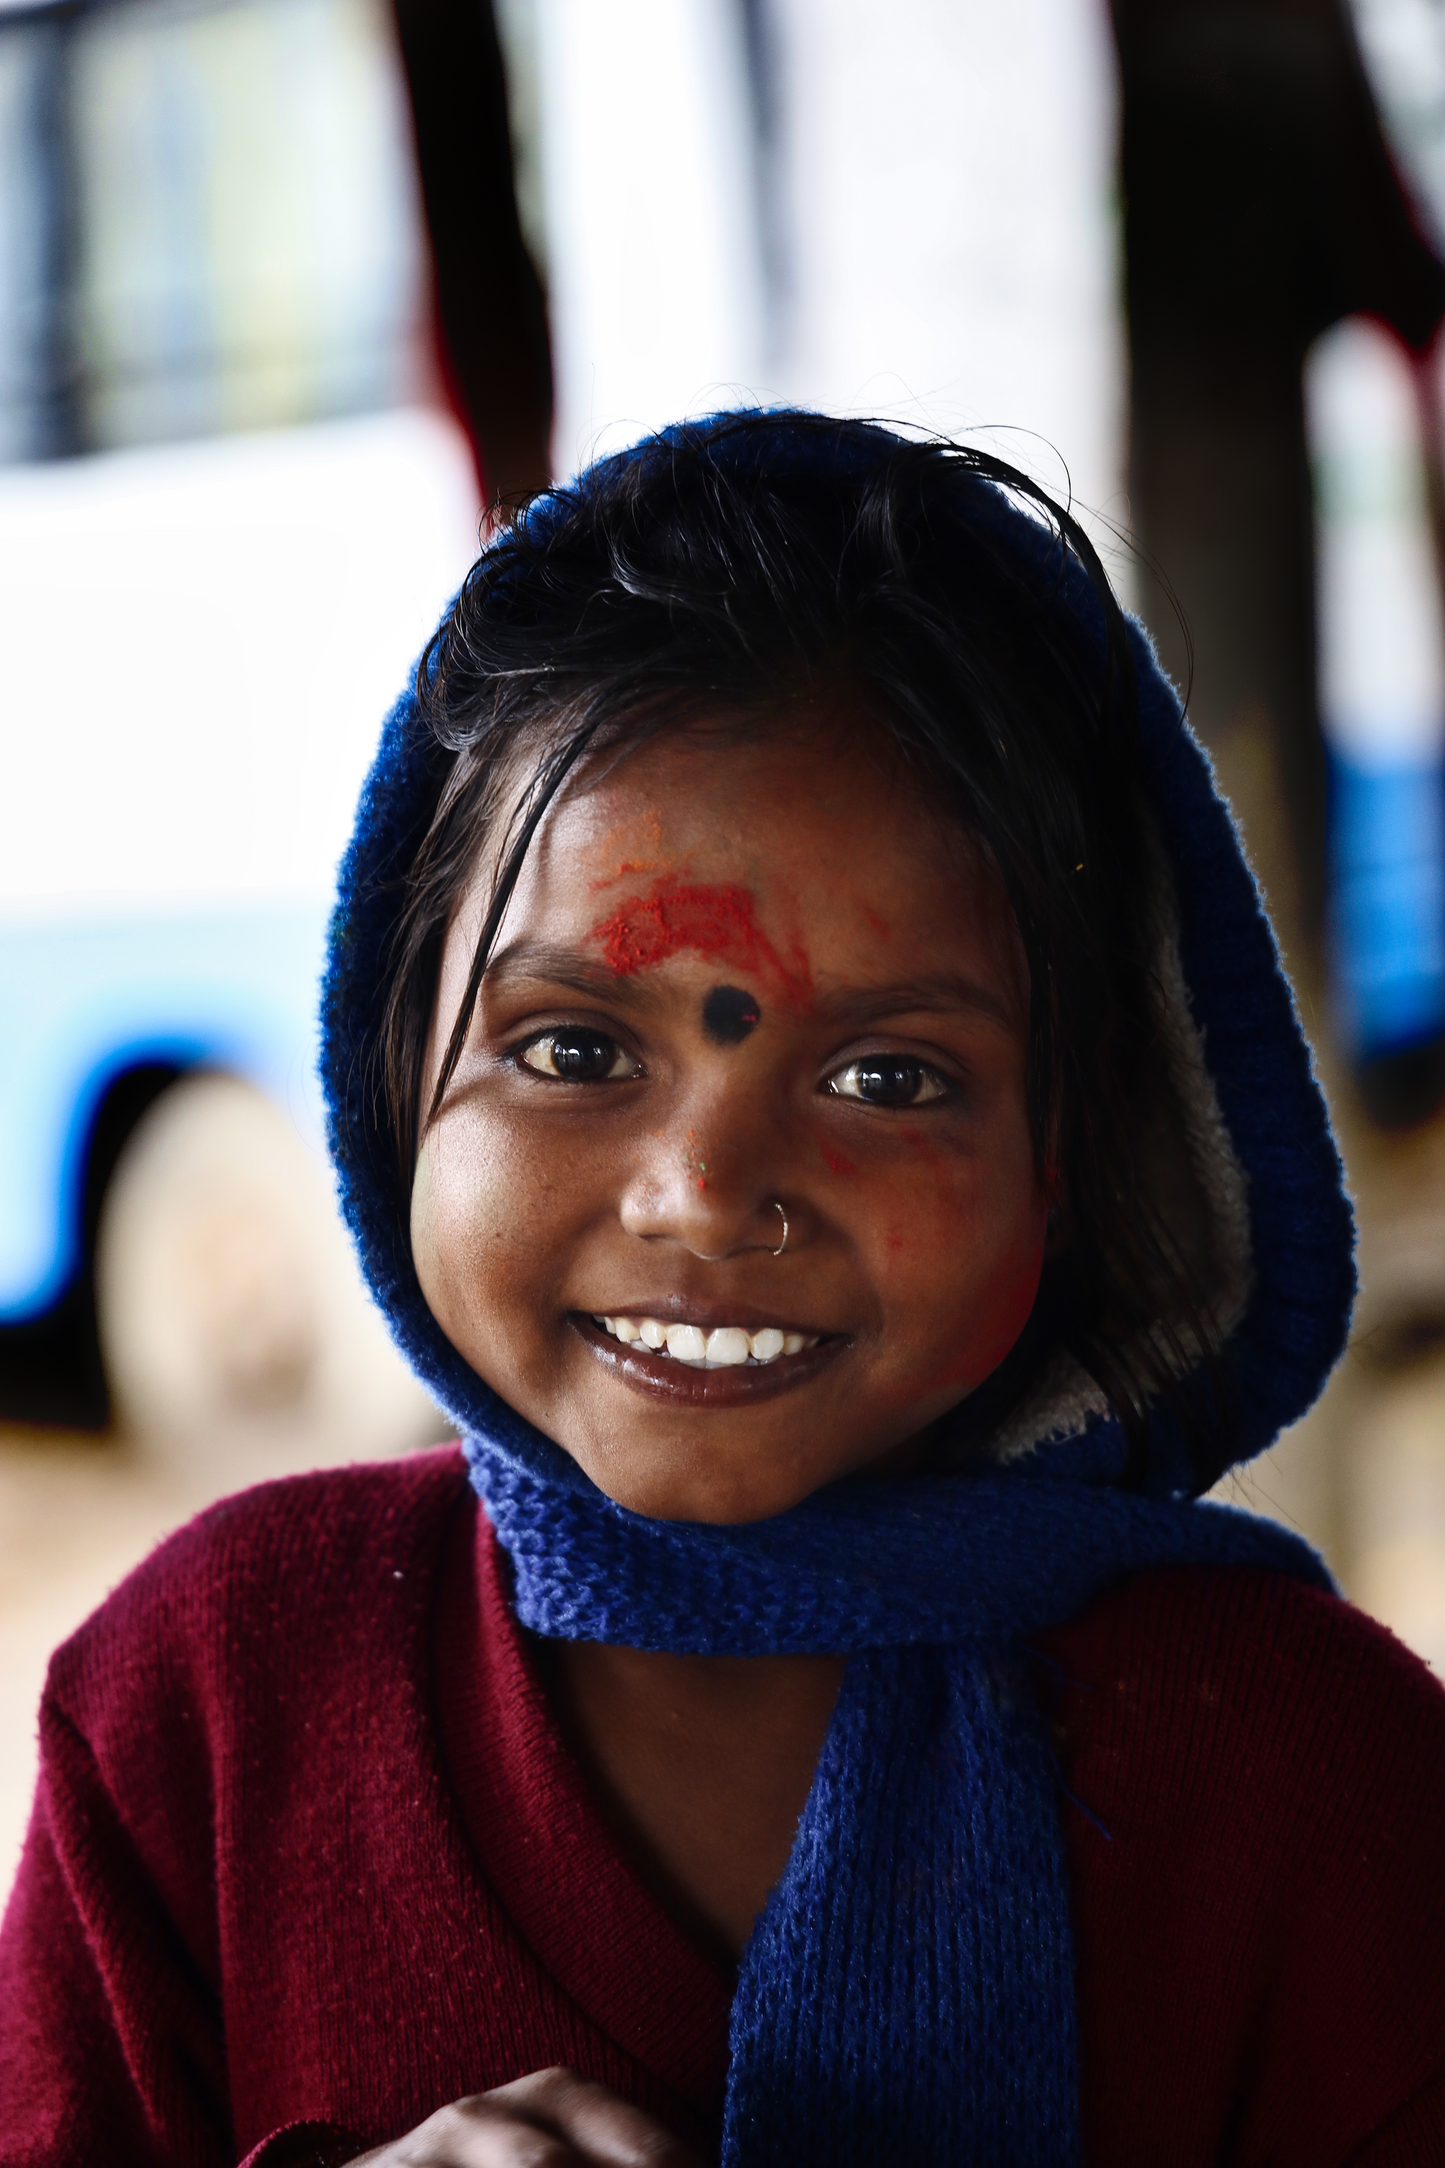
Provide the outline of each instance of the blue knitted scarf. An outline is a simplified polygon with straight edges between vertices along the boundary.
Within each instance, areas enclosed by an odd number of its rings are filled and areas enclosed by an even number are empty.
[[[473,1480],[514,1567],[517,1616],[538,1633],[693,1653],[835,1652],[851,1659],[789,1863],[748,1941],[734,2005],[724,2153],[729,2168],[840,2168],[840,2164],[1071,2164],[1080,2151],[1074,1964],[1061,1839],[1061,1785],[1039,1715],[1041,1678],[1028,1642],[1129,1573],[1157,1565],[1249,1563],[1328,1582],[1306,1546],[1249,1516],[1193,1500],[1213,1479],[1162,1415],[1151,1421],[1142,1487],[1121,1488],[1126,1454],[1117,1425],[1101,1416],[983,1473],[839,1484],[762,1525],[719,1527],[649,1521],[611,1503],[558,1448],[498,1401],[441,1333],[418,1288],[388,1140],[365,1081],[380,1031],[404,869],[439,786],[436,750],[410,691],[389,717],[343,868],[323,1010],[323,1071],[343,1200],[371,1286],[409,1360],[462,1430]],[[1213,1095],[1247,1193],[1251,1291],[1228,1339],[1234,1460],[1257,1454],[1313,1401],[1343,1342],[1353,1290],[1352,1229],[1329,1125],[1267,922],[1226,808],[1141,627],[1132,628],[1139,775],[1174,882],[1180,964]],[[1039,524],[980,486],[975,516],[1015,552],[1019,571],[1102,636],[1092,587]],[[779,415],[776,459],[854,466],[887,451],[886,435],[849,424],[799,451]],[[724,433],[710,456],[737,457]]]
[[[1041,1673],[1026,1644],[1132,1569],[1190,1563],[1267,1565],[1328,1586],[1322,1565],[1298,1538],[1227,1507],[1145,1498],[1117,1489],[1124,1443],[1112,1422],[991,1475],[843,1482],[770,1521],[732,1528],[652,1521],[613,1504],[548,1440],[500,1407],[488,1430],[464,1441],[473,1483],[514,1566],[516,1615],[539,1634],[698,1654],[849,1653],[844,1683],[788,1865],[745,1947],[733,2009],[723,2155],[725,2168],[1029,2163],[1064,2168],[1080,2158],[1072,1935],[1060,1829],[1060,1782],[1039,1716]]]

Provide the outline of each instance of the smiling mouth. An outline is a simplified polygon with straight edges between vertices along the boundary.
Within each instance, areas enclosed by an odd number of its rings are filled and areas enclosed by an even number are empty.
[[[850,1344],[848,1334],[809,1333],[785,1324],[744,1325],[658,1318],[643,1312],[615,1315],[574,1312],[570,1321],[593,1353],[624,1383],[649,1395],[713,1406],[769,1397],[803,1382]]]
[[[637,1345],[690,1366],[715,1369],[745,1366],[765,1366],[784,1356],[793,1356],[819,1344],[822,1338],[771,1324],[752,1331],[736,1324],[707,1328],[693,1323],[664,1321],[650,1316],[593,1316],[592,1321],[625,1346]]]

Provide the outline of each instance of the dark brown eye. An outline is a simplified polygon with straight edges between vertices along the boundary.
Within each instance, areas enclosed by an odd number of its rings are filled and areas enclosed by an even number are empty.
[[[583,1027],[547,1031],[521,1049],[517,1058],[538,1075],[569,1082],[588,1082],[632,1077],[640,1073],[640,1066],[609,1035]]]
[[[900,1055],[874,1055],[853,1062],[829,1080],[827,1090],[837,1095],[858,1099],[870,1105],[887,1108],[912,1108],[943,1096],[946,1088],[940,1076],[916,1058]]]

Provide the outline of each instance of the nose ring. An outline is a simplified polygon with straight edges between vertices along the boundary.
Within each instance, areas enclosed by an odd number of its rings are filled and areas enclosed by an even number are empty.
[[[789,1225],[785,1210],[781,1202],[775,1199],[774,1204],[782,1219],[782,1239],[777,1249],[770,1252],[775,1258],[781,1257],[787,1245],[789,1229]]]

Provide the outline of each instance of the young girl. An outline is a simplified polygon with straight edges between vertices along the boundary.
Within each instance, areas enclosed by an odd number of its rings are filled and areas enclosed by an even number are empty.
[[[1303,1544],[1197,1496],[1309,1406],[1342,1345],[1352,1289],[1350,1220],[1326,1118],[1255,888],[1177,701],[1074,522],[997,461],[862,425],[782,413],[676,428],[533,503],[482,557],[387,727],[343,871],[325,999],[327,1080],[344,1201],[373,1287],[410,1359],[458,1422],[462,1448],[269,1486],[216,1508],[161,1549],[53,1660],[34,1823],[0,1946],[0,2162],[300,2168],[602,2164],[1397,2164],[1445,2161],[1445,1697],[1419,1663],[1340,1601]]]

